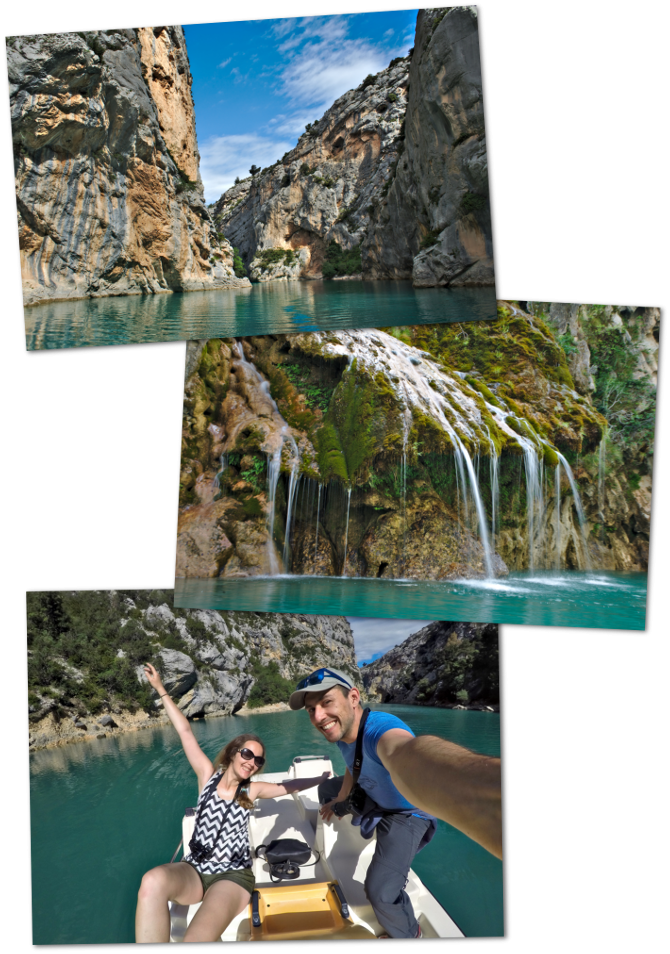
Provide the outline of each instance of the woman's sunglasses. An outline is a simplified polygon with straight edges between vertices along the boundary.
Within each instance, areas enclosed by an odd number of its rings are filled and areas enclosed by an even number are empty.
[[[254,761],[255,765],[260,768],[264,765],[266,761],[264,757],[255,755],[253,751],[245,747],[239,750],[239,754],[241,755],[244,760],[250,761]]]

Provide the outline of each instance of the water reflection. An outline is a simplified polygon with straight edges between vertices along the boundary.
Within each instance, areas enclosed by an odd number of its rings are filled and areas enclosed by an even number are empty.
[[[291,333],[341,328],[461,322],[496,318],[495,291],[491,288],[446,289],[442,288],[416,289],[408,282],[303,282],[295,281],[252,285],[248,288],[142,296],[135,295],[50,303],[25,309],[26,346],[29,350],[250,335],[272,333]]]

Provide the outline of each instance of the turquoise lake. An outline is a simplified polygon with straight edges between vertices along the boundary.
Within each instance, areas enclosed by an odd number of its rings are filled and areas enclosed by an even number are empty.
[[[416,581],[332,577],[290,576],[239,579],[176,579],[174,605],[178,607],[330,615],[420,619],[637,630],[645,629],[647,576],[643,573],[562,571],[518,571],[496,580]]]
[[[162,727],[31,754],[31,817],[34,944],[113,943],[134,942],[134,914],[137,890],[144,871],[170,860],[181,838],[181,818],[185,807],[196,804],[197,786],[173,728]],[[498,936],[503,934],[502,863],[452,827],[440,822],[437,837],[416,857],[413,867],[467,936]],[[295,754],[329,754],[338,773],[345,771],[338,749],[325,743],[301,711],[218,718],[192,723],[202,748],[213,757],[228,739],[244,731],[253,731],[265,740],[270,773],[287,769]],[[500,755],[500,718],[498,714],[400,706],[372,706],[397,714],[417,733],[436,734],[484,754]]]
[[[494,288],[445,289],[439,288],[416,289],[407,281],[292,281],[256,284],[244,289],[110,297],[51,303],[25,308],[26,348],[32,350],[255,335],[271,333],[292,333],[347,328],[475,321],[497,318]]]

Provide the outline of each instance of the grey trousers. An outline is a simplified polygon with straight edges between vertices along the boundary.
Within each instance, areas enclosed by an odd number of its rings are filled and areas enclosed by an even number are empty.
[[[418,932],[418,925],[411,902],[405,890],[410,867],[419,845],[430,823],[428,820],[410,815],[388,814],[383,817],[376,828],[376,849],[365,878],[365,892],[379,922],[391,938],[415,938]],[[323,804],[337,797],[344,777],[330,778],[318,786],[319,802]]]

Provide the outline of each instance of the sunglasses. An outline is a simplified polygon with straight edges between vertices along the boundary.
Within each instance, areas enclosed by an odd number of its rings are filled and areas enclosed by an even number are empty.
[[[239,750],[239,753],[245,761],[254,761],[255,765],[260,768],[264,765],[266,761],[264,757],[255,755],[253,751],[245,747]]]
[[[338,674],[326,668],[322,668],[315,671],[308,676],[302,679],[296,686],[296,691],[304,689],[309,686],[318,685],[322,683],[324,677],[328,676],[335,679],[349,688],[353,688],[351,684]]]

